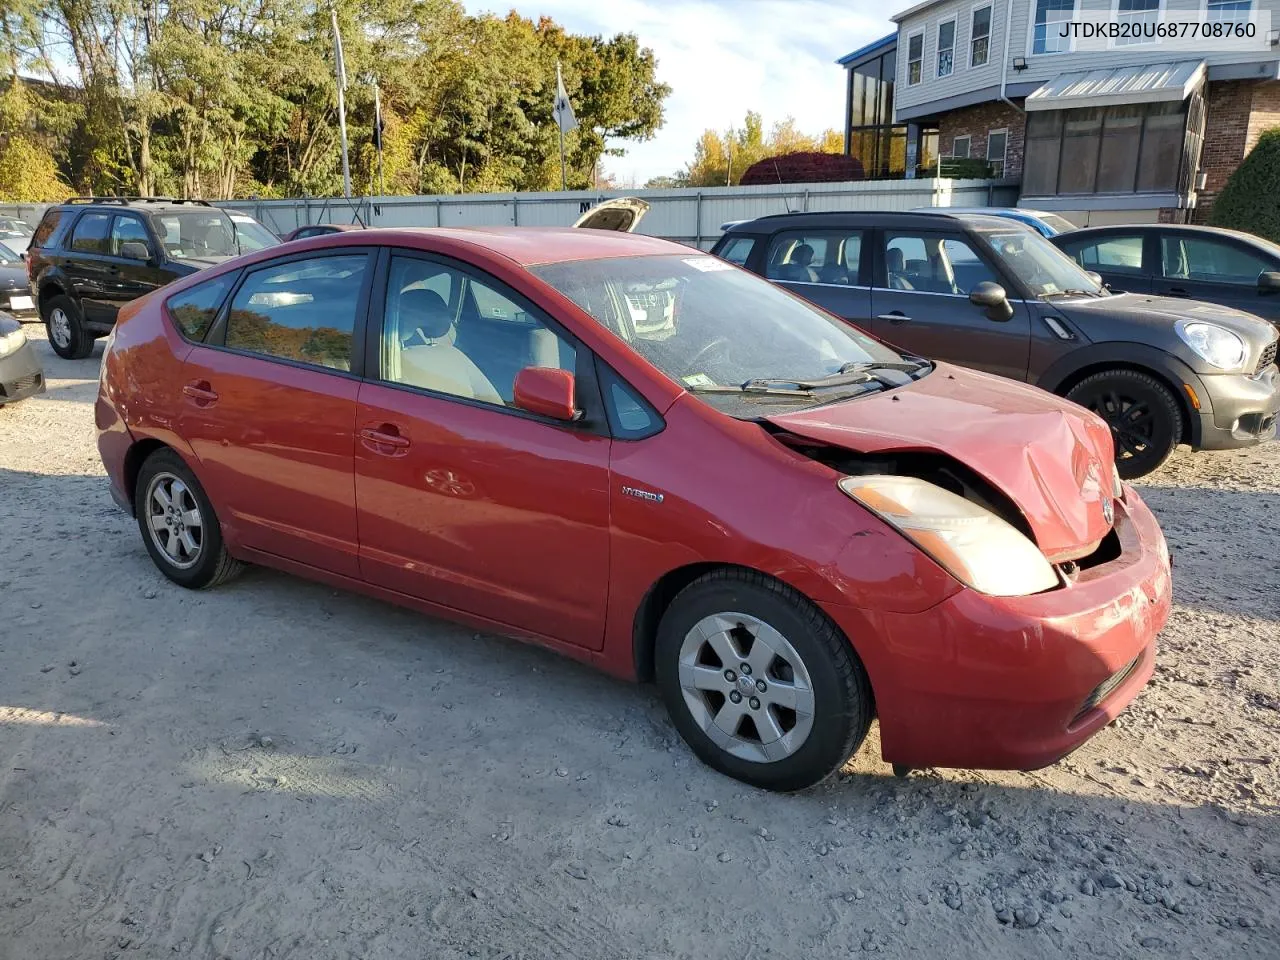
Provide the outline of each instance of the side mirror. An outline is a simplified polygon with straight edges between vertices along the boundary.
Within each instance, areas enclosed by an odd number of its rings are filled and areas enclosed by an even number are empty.
[[[1099,286],[1105,286],[1102,276],[1098,273],[1094,271],[1085,271],[1087,276],[1096,284]]]
[[[151,258],[151,253],[147,244],[139,241],[127,241],[121,244],[120,255],[124,258],[141,261],[149,261]]]
[[[1265,271],[1260,274],[1258,278],[1258,293],[1265,295],[1280,293],[1280,271]]]
[[[1012,318],[1014,310],[1008,299],[1005,289],[1000,285],[990,281],[985,281],[978,284],[970,291],[969,298],[973,305],[983,308],[986,316],[991,320],[997,322],[1005,322]]]
[[[516,408],[532,413],[571,423],[580,418],[581,414],[575,406],[575,386],[574,375],[566,370],[536,367],[526,367],[518,372],[514,382],[513,402]]]

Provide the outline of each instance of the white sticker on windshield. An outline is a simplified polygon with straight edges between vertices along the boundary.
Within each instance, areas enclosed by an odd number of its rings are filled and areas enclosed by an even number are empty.
[[[684,259],[684,263],[702,272],[711,272],[727,270],[732,270],[733,266],[727,262],[711,256],[691,258]]]
[[[693,387],[707,387],[715,385],[715,381],[705,374],[699,373],[682,377],[683,382],[688,386]]]

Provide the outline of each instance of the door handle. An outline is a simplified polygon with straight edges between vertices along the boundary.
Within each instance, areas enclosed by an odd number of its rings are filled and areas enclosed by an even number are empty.
[[[383,424],[377,427],[368,427],[361,430],[360,435],[366,446],[375,452],[383,453],[376,447],[390,447],[396,450],[404,450],[410,446],[409,439],[401,435],[397,427],[391,424]]]
[[[890,313],[878,315],[875,319],[897,324],[910,321],[912,319],[900,311],[891,311]]]
[[[1167,291],[1167,295],[1177,297],[1190,297],[1190,295],[1184,288],[1178,287],[1172,287]]]
[[[218,395],[207,381],[194,381],[183,386],[182,391],[185,396],[193,400],[199,406],[209,406],[218,400]]]

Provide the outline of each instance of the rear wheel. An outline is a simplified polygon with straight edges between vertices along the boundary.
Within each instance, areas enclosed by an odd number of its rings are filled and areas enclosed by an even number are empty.
[[[68,296],[60,295],[49,300],[44,306],[43,311],[49,343],[57,355],[65,359],[82,359],[92,352],[94,339],[84,326],[82,314],[76,304]]]
[[[137,478],[134,501],[135,514],[145,545],[155,564],[169,580],[191,589],[202,589],[216,586],[234,577],[242,568],[242,564],[227,553],[222,538],[219,522],[212,506],[194,474],[173,451],[157,450],[144,462]]]
[[[660,622],[655,653],[658,684],[675,725],[697,755],[711,767],[754,786],[777,790],[797,790],[816,784],[843,765],[865,738],[872,715],[872,696],[865,672],[849,642],[822,612],[793,589],[756,573],[725,569],[704,575],[676,596]]]
[[[1136,370],[1118,369],[1093,374],[1077,384],[1066,394],[1067,398],[1101,416],[1110,427],[1115,445],[1116,464],[1122,479],[1134,479],[1155,471],[1168,459],[1182,436],[1182,413],[1177,399],[1165,385],[1154,377]]]

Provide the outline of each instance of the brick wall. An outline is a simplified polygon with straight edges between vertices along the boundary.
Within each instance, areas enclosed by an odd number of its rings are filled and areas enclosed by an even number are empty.
[[[1004,128],[1008,131],[1006,157],[1005,177],[1017,179],[1021,177],[1023,163],[1025,114],[1001,101],[993,101],[943,114],[939,124],[939,149],[943,155],[951,156],[954,137],[967,135],[971,136],[970,157],[986,158],[988,131]]]
[[[1206,129],[1200,169],[1206,174],[1206,189],[1199,194],[1193,220],[1198,223],[1207,223],[1214,199],[1243,159],[1256,143],[1262,132],[1272,127],[1280,126],[1280,81],[1220,81],[1209,83],[1206,101]]]
[[[1253,90],[1251,112],[1245,147],[1245,155],[1255,146],[1260,135],[1268,129],[1280,127],[1280,80],[1257,83]]]

